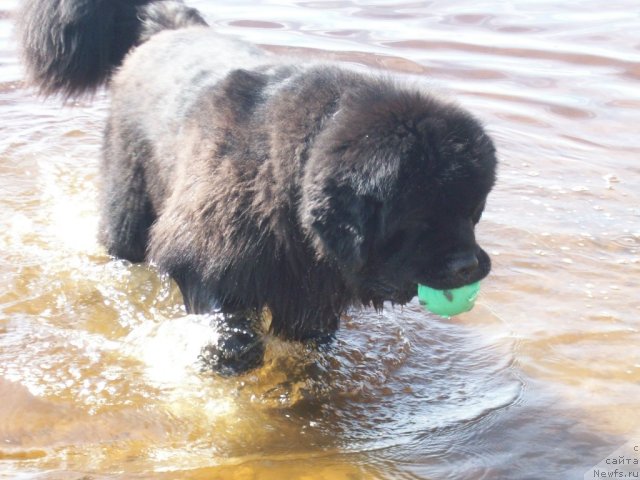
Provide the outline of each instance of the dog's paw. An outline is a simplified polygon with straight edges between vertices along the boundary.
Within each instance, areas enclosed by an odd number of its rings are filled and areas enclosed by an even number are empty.
[[[230,376],[241,375],[262,365],[265,349],[262,333],[256,328],[255,323],[245,318],[240,318],[236,315],[232,316],[221,314],[215,325],[219,335],[216,341],[202,348],[200,359],[205,369],[210,370],[222,376]]]

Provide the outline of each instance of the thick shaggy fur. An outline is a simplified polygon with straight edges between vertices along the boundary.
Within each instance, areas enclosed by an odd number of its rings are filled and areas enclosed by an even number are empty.
[[[277,58],[257,48],[215,35],[197,12],[176,1],[129,0],[26,0],[21,23],[24,52],[31,77],[44,93],[61,92],[66,96],[82,95],[109,79],[113,102],[104,143],[101,240],[112,255],[137,262],[149,259],[178,282],[188,311],[197,313],[272,310],[272,332],[288,339],[302,340],[335,331],[341,313],[351,305],[381,306],[385,300],[404,304],[415,295],[417,282],[440,288],[452,288],[480,279],[490,271],[489,256],[475,243],[474,230],[495,177],[496,162],[493,144],[477,120],[461,108],[381,75],[330,65],[308,65]]]

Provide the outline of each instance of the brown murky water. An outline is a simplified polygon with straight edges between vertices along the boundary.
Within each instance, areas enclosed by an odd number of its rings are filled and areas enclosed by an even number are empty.
[[[479,238],[493,255],[494,269],[473,312],[447,321],[432,316],[415,304],[381,313],[353,312],[329,352],[316,353],[275,341],[269,345],[267,366],[241,379],[222,380],[198,373],[194,360],[209,329],[201,319],[184,315],[176,289],[152,269],[110,260],[95,242],[97,162],[107,97],[65,109],[53,100],[44,102],[22,86],[9,17],[18,2],[2,0],[0,18],[0,478],[51,479],[583,479],[584,472],[622,444],[640,437],[640,8],[637,1],[447,1],[421,2],[359,1],[194,1],[218,30],[310,58],[335,59],[384,68],[456,98],[482,118],[498,142],[501,160],[500,178],[480,227]]]

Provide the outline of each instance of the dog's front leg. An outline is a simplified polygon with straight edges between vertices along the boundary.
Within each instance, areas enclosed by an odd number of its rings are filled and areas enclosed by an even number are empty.
[[[264,335],[260,313],[255,309],[238,306],[237,302],[223,302],[219,300],[220,296],[214,286],[196,277],[190,269],[189,274],[173,275],[182,293],[187,313],[207,315],[211,320],[211,326],[216,334],[213,341],[202,348],[200,358],[205,368],[209,369],[223,376],[231,376],[243,374],[262,365],[265,350],[264,341]]]
[[[241,374],[256,368],[262,365],[265,349],[259,313],[251,310],[231,312],[221,312],[209,314],[212,320],[210,325],[215,329],[217,336],[213,342],[203,347],[201,353],[200,358],[205,367],[223,376],[232,376]]]

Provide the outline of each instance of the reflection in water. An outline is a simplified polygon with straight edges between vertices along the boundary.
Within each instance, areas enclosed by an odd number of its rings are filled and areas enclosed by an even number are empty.
[[[447,321],[430,316],[417,303],[381,312],[350,312],[334,344],[320,351],[270,339],[265,367],[238,379],[218,379],[201,370],[196,358],[204,341],[213,334],[206,317],[186,316],[176,287],[149,267],[110,260],[96,243],[96,176],[107,95],[63,109],[57,102],[38,99],[18,81],[21,75],[10,33],[9,14],[18,3],[12,0],[0,7],[0,281],[0,478],[190,478],[195,479],[514,478],[578,478],[610,452],[640,434],[639,286],[640,270],[640,168],[637,163],[640,54],[637,37],[640,21],[635,3],[564,2],[477,3],[473,2],[277,2],[189,2],[202,9],[218,30],[264,44],[275,51],[390,70],[441,94],[455,97],[481,117],[498,142],[501,161],[499,180],[478,233],[493,258],[494,269],[473,312]]]

